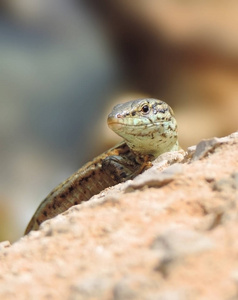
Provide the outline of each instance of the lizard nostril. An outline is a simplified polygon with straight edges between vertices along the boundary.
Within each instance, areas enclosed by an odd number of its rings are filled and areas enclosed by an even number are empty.
[[[118,113],[119,114],[116,114],[117,119],[118,118],[122,118],[122,115]]]

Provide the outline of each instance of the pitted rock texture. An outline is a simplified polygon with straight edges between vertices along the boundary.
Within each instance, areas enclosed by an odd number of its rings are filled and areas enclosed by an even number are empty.
[[[107,189],[87,202],[73,207],[61,215],[42,224],[39,231],[33,231],[12,245],[6,242],[0,243],[0,299],[111,299],[115,300],[134,299],[194,299],[222,299],[232,300],[238,298],[237,286],[238,280],[238,244],[237,240],[238,220],[238,134],[236,133],[228,137],[202,142],[197,149],[191,148],[188,155],[183,159],[182,151],[172,158],[170,154],[154,162],[154,166],[133,180]]]

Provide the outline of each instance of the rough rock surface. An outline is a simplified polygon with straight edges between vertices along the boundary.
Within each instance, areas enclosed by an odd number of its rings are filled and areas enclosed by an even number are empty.
[[[113,299],[117,300],[132,299],[177,299],[222,299],[232,300],[238,298],[238,244],[237,240],[238,222],[238,132],[225,138],[203,141],[195,148],[190,148],[184,160],[182,151],[174,154],[165,154],[154,162],[154,166],[133,180],[108,189],[84,203],[73,207],[65,213],[43,223],[39,231],[32,232],[12,245],[7,242],[0,243],[0,299]]]

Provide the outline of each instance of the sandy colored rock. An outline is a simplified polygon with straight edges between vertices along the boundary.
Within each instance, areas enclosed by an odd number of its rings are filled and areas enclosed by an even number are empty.
[[[171,154],[163,156],[164,167],[159,159],[155,161],[154,166],[135,179],[108,189],[95,196],[89,201],[74,207],[53,219],[43,223],[39,231],[31,232],[11,246],[6,242],[0,244],[0,299],[113,299],[117,300],[132,299],[225,299],[230,300],[237,299],[238,265],[237,261],[238,245],[237,239],[238,225],[237,219],[238,187],[238,137],[237,133],[228,137],[204,142],[184,159],[182,153],[176,153],[172,159]]]

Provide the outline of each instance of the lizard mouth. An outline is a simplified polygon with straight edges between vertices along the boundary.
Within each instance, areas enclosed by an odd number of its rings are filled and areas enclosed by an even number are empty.
[[[123,127],[125,126],[125,124],[117,121],[108,120],[108,123],[107,121],[109,128],[110,128],[114,131],[119,130]]]
[[[110,114],[107,120],[107,123],[110,128],[118,128],[126,126],[127,127],[134,127],[140,129],[138,128],[142,128],[149,127],[150,128],[154,126],[159,126],[164,122],[156,122],[152,123],[148,122],[149,123],[143,122],[136,122],[134,119],[130,118],[130,121],[128,118],[127,120],[122,118],[118,118],[114,116],[110,116]]]
[[[108,126],[111,127],[119,127],[123,125],[125,125],[122,120],[123,119],[120,119],[114,116],[109,115],[107,121]]]

